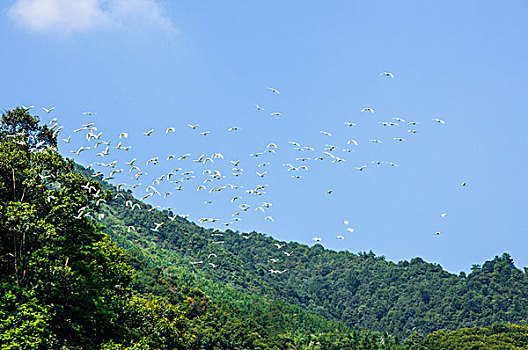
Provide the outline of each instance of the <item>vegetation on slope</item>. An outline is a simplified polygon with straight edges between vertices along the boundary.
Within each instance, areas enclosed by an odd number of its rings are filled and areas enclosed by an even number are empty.
[[[460,329],[455,331],[438,331],[428,335],[424,342],[424,348],[442,350],[446,349],[469,350],[473,349],[486,350],[496,349],[511,350],[523,350],[527,348],[528,344],[528,326],[524,326],[508,324],[495,324],[489,327],[481,328],[477,327]]]
[[[164,337],[159,343],[169,346],[180,344],[191,338],[181,326],[185,314],[176,307],[165,308],[161,299],[133,296],[131,288],[131,270],[124,260],[124,254],[96,225],[86,218],[76,219],[80,211],[98,212],[96,201],[109,197],[100,191],[98,183],[86,179],[73,171],[73,161],[65,161],[54,149],[57,141],[52,130],[45,126],[38,126],[38,120],[20,108],[2,115],[0,132],[0,261],[0,344],[7,349],[31,348],[42,349],[57,348],[63,346],[93,348],[112,339],[133,343],[138,342],[149,343],[156,331],[162,332]],[[152,322],[137,331],[134,326],[140,314]]]
[[[130,193],[123,192],[104,208],[106,215],[103,221],[109,234],[124,247],[133,247],[158,263],[166,272],[185,275],[215,300],[220,300],[226,289],[217,287],[224,284],[229,288],[247,294],[255,294],[299,306],[323,316],[327,319],[341,322],[354,329],[367,329],[394,334],[402,339],[414,332],[424,335],[437,330],[490,325],[496,322],[526,323],[528,319],[528,277],[526,272],[516,268],[510,256],[505,254],[483,264],[473,266],[471,273],[457,275],[446,272],[439,265],[427,263],[419,258],[397,263],[388,262],[370,252],[357,254],[327,250],[320,245],[310,247],[296,243],[285,243],[255,232],[245,235],[229,230],[220,237],[212,236],[213,230],[203,228],[177,216],[172,222],[169,218],[173,213],[150,211],[150,206],[135,200]],[[141,208],[132,210],[125,205],[128,200],[139,204]],[[155,222],[164,222],[163,228],[157,232],[152,231]],[[269,269],[287,270],[282,274],[270,274]],[[219,258],[207,258],[214,252]],[[190,265],[194,262],[203,260],[203,264]],[[127,232],[131,224],[136,230]],[[225,244],[213,244],[221,239]],[[219,266],[212,268],[209,261]],[[279,259],[274,264],[270,259]],[[280,250],[276,244],[284,245]]]

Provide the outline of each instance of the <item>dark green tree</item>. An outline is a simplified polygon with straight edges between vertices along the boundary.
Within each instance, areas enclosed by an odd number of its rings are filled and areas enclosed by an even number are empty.
[[[20,107],[2,114],[0,129],[0,317],[0,331],[2,344],[13,344],[13,349],[24,348],[48,349],[60,346],[95,348],[106,342],[117,341],[125,344],[155,339],[160,348],[185,348],[183,314],[179,309],[158,298],[133,297],[131,287],[131,270],[124,260],[124,254],[96,224],[92,218],[98,213],[99,204],[110,199],[109,193],[101,190],[100,184],[85,178],[74,170],[74,161],[64,159],[56,150],[56,131],[38,124],[39,119]]]

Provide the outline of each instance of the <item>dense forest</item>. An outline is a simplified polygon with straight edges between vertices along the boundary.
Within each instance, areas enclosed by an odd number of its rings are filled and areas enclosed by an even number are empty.
[[[259,233],[220,232],[204,228],[170,212],[161,212],[135,199],[129,191],[119,190],[93,176],[92,172],[57,153],[57,133],[20,107],[2,114],[0,130],[0,326],[0,345],[2,349],[406,349],[525,349],[528,345],[528,271],[516,268],[510,256],[505,254],[472,269],[470,274],[453,275],[419,258],[397,263],[389,262],[371,252],[357,254],[327,250],[320,245],[310,247],[296,243],[280,242]],[[151,230],[162,221],[163,230]]]
[[[221,298],[217,287],[210,288],[207,283],[228,284],[238,291],[278,299],[311,311],[328,319],[338,321],[353,329],[367,329],[391,333],[402,339],[415,332],[425,335],[436,330],[490,325],[496,322],[508,322],[524,324],[528,321],[528,272],[517,269],[509,254],[504,254],[480,266],[474,265],[470,274],[455,275],[447,272],[438,265],[428,263],[419,258],[397,263],[389,262],[371,252],[358,254],[328,250],[319,245],[310,247],[296,243],[280,242],[259,233],[242,234],[228,230],[221,233],[206,229],[177,216],[172,222],[173,213],[149,211],[150,206],[134,200],[130,194],[123,193],[102,208],[106,215],[103,221],[109,234],[123,247],[134,250],[153,263],[160,260],[160,267],[170,271],[176,266],[179,273],[195,278],[193,282],[214,298]],[[213,262],[219,265],[215,268],[206,263],[191,265],[190,262],[200,261],[209,262],[211,252],[217,255]],[[152,231],[155,222],[165,222],[161,232]],[[132,210],[125,205],[127,201],[140,204],[140,208]],[[287,270],[281,274],[268,273],[270,269]],[[130,225],[134,226],[135,231],[127,232]],[[212,244],[221,239],[225,244]],[[108,186],[114,197],[116,192]]]

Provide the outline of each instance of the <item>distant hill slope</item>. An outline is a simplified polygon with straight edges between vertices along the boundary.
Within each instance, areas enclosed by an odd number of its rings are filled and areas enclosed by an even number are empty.
[[[245,235],[229,230],[222,232],[223,236],[213,236],[213,230],[203,228],[178,216],[171,222],[168,212],[150,211],[151,206],[138,201],[129,193],[121,191],[121,195],[110,202],[102,209],[106,216],[101,222],[113,238],[124,247],[138,247],[167,272],[187,276],[215,300],[221,300],[224,294],[236,290],[244,295],[259,295],[272,300],[280,300],[312,311],[330,320],[341,322],[350,327],[391,333],[403,338],[415,331],[423,335],[437,330],[490,325],[496,322],[528,323],[528,278],[526,273],[516,268],[510,256],[505,254],[480,266],[475,265],[469,275],[456,275],[446,272],[439,265],[428,263],[419,258],[397,263],[389,262],[371,252],[358,254],[328,250],[319,245],[311,247],[296,243],[285,243],[255,232]],[[132,210],[127,201],[141,206]],[[154,232],[155,222],[164,225]],[[129,233],[126,226],[135,226]],[[269,272],[286,270],[283,274]],[[283,245],[279,250],[276,244]],[[213,252],[217,257],[209,256]]]
[[[528,346],[528,326],[523,326],[507,324],[495,324],[489,327],[481,328],[476,327],[444,332],[440,331],[432,333],[424,339],[423,346],[429,349],[446,349],[469,350],[473,349],[486,350],[490,349],[525,350]]]

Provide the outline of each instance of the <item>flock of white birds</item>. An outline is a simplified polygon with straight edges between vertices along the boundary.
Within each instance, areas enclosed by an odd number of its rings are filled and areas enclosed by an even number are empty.
[[[125,131],[119,132],[118,138],[112,139],[104,137],[103,132],[98,129],[95,120],[83,123],[69,135],[61,140],[65,144],[69,144],[78,135],[83,135],[83,145],[71,151],[74,155],[93,152],[94,156],[93,162],[87,166],[95,171],[92,177],[113,182],[118,190],[131,189],[141,201],[156,201],[169,204],[167,206],[153,205],[150,210],[174,210],[169,205],[173,196],[184,189],[193,189],[197,192],[208,193],[207,199],[202,204],[209,205],[219,198],[228,202],[224,206],[233,208],[230,218],[201,217],[198,223],[220,223],[226,228],[234,225],[252,212],[262,215],[263,220],[274,222],[274,218],[269,213],[272,203],[265,200],[267,184],[260,183],[268,174],[268,169],[279,146],[272,141],[259,151],[249,154],[249,160],[228,159],[218,151],[210,154],[170,154],[165,156],[157,155],[142,161],[133,156],[133,145],[127,144],[129,134]],[[293,149],[299,155],[289,162],[283,163],[284,172],[295,179],[301,178],[309,169],[311,162],[321,162],[342,163],[347,161],[342,154],[353,152],[361,146],[357,140],[348,139],[344,148],[327,143],[321,150],[290,140],[287,146]],[[387,121],[377,121],[381,127],[398,128],[410,137],[418,132],[420,122],[394,117]],[[168,134],[177,132],[177,127],[170,126],[160,131],[153,128],[142,133],[145,138],[155,137],[160,133]],[[373,160],[370,164],[361,164],[353,168],[361,172],[371,166],[387,165],[393,167],[398,167],[397,163]],[[190,124],[186,126],[190,131],[206,137],[215,131],[199,129],[200,124]],[[241,177],[251,177],[256,181],[249,187],[236,184]],[[119,163],[115,152],[127,152],[131,155],[129,161]],[[256,163],[257,172],[249,174],[241,167],[249,162]],[[275,117],[282,117],[282,112],[268,113],[264,107],[256,104],[256,111]],[[63,127],[58,125],[57,118],[51,118],[49,125],[56,135]],[[221,233],[215,230],[213,236],[219,238],[213,244],[224,244]],[[365,107],[360,109],[362,113],[375,114],[374,107]],[[347,232],[355,232],[348,220],[343,220]],[[156,232],[163,229],[163,221],[149,229]],[[270,94],[280,95],[280,91],[272,87],[266,87]],[[333,136],[329,131],[322,130],[318,132],[331,140]],[[405,142],[404,134],[393,138],[392,142]],[[140,206],[129,201],[125,204],[132,211]],[[165,168],[158,165],[164,161],[171,170],[167,172],[158,170]],[[433,118],[432,122],[442,126],[446,124],[444,120]],[[394,75],[389,72],[382,72],[380,76],[394,79]],[[271,274],[283,274],[286,270],[269,269]],[[345,121],[345,128],[353,128],[357,123]],[[368,140],[375,144],[382,144],[384,140],[373,138]],[[214,269],[215,264],[205,261],[194,261],[193,265],[209,263]],[[228,129],[228,132],[240,132],[241,128],[235,126]],[[83,112],[84,117],[94,117],[97,113]],[[229,173],[222,169],[221,165],[231,167]],[[313,242],[321,242],[324,238],[314,237]],[[55,109],[53,107],[43,110],[49,114]],[[335,190],[329,189],[324,193],[330,196]],[[218,197],[221,192],[228,192],[229,196]],[[76,218],[81,218],[86,213],[80,212]],[[336,239],[345,239],[344,235],[337,235]],[[134,226],[129,226],[128,231],[135,230]],[[446,217],[448,213],[441,213],[441,217]],[[293,254],[285,251],[285,257]],[[186,219],[188,214],[179,214]],[[273,264],[278,259],[269,259]],[[277,248],[281,249],[283,245],[277,244]],[[464,181],[461,186],[468,186]],[[434,235],[441,235],[437,230]],[[215,257],[214,253],[207,258]],[[169,220],[175,220],[175,215]],[[105,201],[100,199],[98,204]]]

